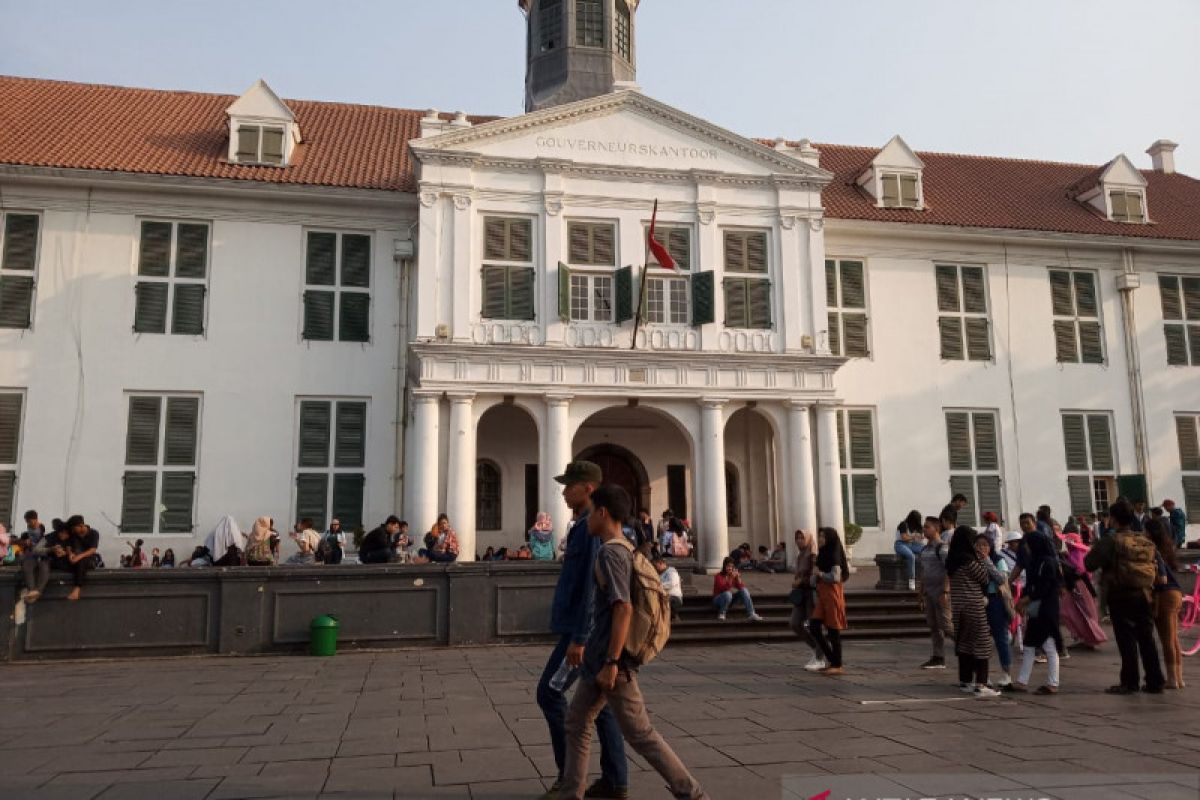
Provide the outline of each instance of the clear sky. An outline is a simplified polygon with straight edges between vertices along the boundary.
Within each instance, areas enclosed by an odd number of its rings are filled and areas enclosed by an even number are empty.
[[[1178,169],[1200,177],[1200,0],[643,0],[638,16],[639,82],[647,94],[742,134],[879,146],[898,132],[916,149],[1100,163],[1123,151],[1140,167],[1149,167],[1145,149],[1158,137],[1178,141]],[[523,111],[524,25],[516,0],[258,0],[73,0],[0,0],[0,74],[239,94],[261,76],[283,97],[510,115]]]

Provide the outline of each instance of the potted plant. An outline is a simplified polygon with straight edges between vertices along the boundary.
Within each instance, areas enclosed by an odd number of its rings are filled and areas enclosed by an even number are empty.
[[[853,554],[853,546],[861,539],[863,531],[862,526],[852,522],[847,522],[844,528],[844,543],[846,551],[847,561],[851,562],[850,567],[851,571],[856,570],[852,564]]]

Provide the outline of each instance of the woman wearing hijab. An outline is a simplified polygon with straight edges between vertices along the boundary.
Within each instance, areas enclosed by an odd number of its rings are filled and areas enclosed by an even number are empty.
[[[271,540],[273,532],[271,526],[271,518],[264,516],[260,516],[254,521],[251,532],[247,538],[246,553],[246,563],[250,566],[270,566],[274,563],[271,544]]]
[[[538,512],[535,523],[529,531],[528,540],[533,560],[554,560],[553,525],[549,514],[545,512]]]
[[[987,685],[988,664],[993,652],[993,641],[987,617],[986,589],[991,579],[988,568],[982,561],[975,548],[976,531],[968,526],[958,526],[952,535],[947,553],[946,568],[951,584],[951,603],[952,625],[956,632],[955,649],[959,666],[959,685],[962,690],[986,697],[996,696],[1000,693]]]
[[[985,592],[987,603],[986,613],[994,645],[1000,663],[1002,674],[996,686],[1004,691],[1011,688],[1011,675],[1012,659],[1009,628],[1014,615],[1011,596],[1008,592],[1008,566],[1005,560],[991,549],[991,537],[985,532],[977,536],[974,543],[976,551],[989,573],[989,582]]]
[[[798,529],[794,532],[797,552],[793,582],[789,599],[793,606],[790,622],[791,629],[812,651],[812,657],[805,666],[806,671],[819,671],[827,666],[821,648],[809,631],[808,624],[814,605],[812,579],[816,561],[817,549],[815,538],[811,533]]]
[[[244,551],[246,544],[244,535],[232,516],[226,515],[217,524],[207,537],[205,543],[214,562],[214,566],[241,566]]]
[[[843,672],[840,632],[847,627],[843,586],[849,571],[842,544],[837,532],[833,528],[823,527],[818,530],[817,542],[818,548],[812,580],[817,595],[816,604],[809,621],[809,629],[828,665],[819,671],[825,675],[839,675]]]
[[[1063,579],[1060,589],[1060,609],[1062,622],[1073,637],[1075,645],[1093,649],[1107,641],[1107,636],[1100,625],[1098,612],[1094,598],[1095,590],[1083,561],[1090,548],[1084,545],[1078,532],[1064,532],[1059,553],[1060,568]]]
[[[1178,634],[1179,613],[1183,602],[1182,588],[1176,575],[1179,565],[1174,543],[1174,536],[1166,519],[1156,518],[1148,521],[1145,526],[1147,535],[1155,545],[1157,551],[1156,558],[1157,572],[1153,595],[1153,609],[1155,625],[1163,652],[1164,671],[1166,675],[1166,689],[1180,689],[1185,687],[1182,670],[1182,657]]]
[[[1016,691],[1027,691],[1027,685],[1032,673],[1036,650],[1040,648],[1045,655],[1049,672],[1047,683],[1037,690],[1037,694],[1047,695],[1057,693],[1059,681],[1059,659],[1054,637],[1059,625],[1061,572],[1054,544],[1045,536],[1036,532],[1025,535],[1023,542],[1026,552],[1025,588],[1018,604],[1018,612],[1026,615],[1023,658],[1019,676],[1013,687]]]

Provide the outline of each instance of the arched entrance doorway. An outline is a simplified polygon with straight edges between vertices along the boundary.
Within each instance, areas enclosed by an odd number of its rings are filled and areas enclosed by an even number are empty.
[[[585,449],[576,456],[576,460],[591,461],[600,467],[606,483],[612,483],[622,487],[628,492],[636,510],[642,508],[649,509],[650,497],[650,482],[645,468],[640,459],[629,450],[619,445],[605,443],[592,446]]]

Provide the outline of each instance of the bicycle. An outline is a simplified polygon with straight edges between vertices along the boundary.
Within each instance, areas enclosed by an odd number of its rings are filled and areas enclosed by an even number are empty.
[[[1184,597],[1179,616],[1179,626],[1178,635],[1181,651],[1185,655],[1193,655],[1200,651],[1200,565],[1193,564],[1185,568],[1197,575],[1194,587],[1191,595]]]

